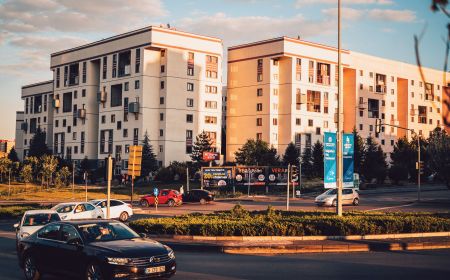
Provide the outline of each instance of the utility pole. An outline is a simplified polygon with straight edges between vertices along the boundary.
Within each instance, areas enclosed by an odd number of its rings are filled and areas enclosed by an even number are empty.
[[[186,181],[187,191],[189,191],[189,169],[187,166],[186,171]]]
[[[88,192],[87,179],[88,175],[86,170],[84,173],[85,185],[85,200],[87,203],[88,199]]]
[[[342,146],[343,118],[343,107],[342,109],[343,103],[342,80],[342,72],[341,49],[341,0],[338,0],[338,120],[337,144],[337,200],[336,211],[338,216],[342,216],[342,205],[343,169]]]
[[[289,211],[289,193],[290,177],[290,170],[291,166],[292,165],[288,164],[287,177],[287,194],[286,207],[286,211]]]
[[[250,195],[250,186],[251,174],[251,170],[252,169],[248,168],[248,198]]]
[[[75,199],[74,188],[74,181],[75,167],[75,163],[76,162],[72,161],[72,189],[73,199]]]
[[[421,173],[422,169],[421,162],[421,153],[420,138],[418,134],[417,134],[418,152],[418,183],[418,200],[420,203],[421,195]]]
[[[107,159],[107,209],[106,218],[109,219],[110,219],[110,208],[111,190],[112,171],[112,158],[110,153]]]

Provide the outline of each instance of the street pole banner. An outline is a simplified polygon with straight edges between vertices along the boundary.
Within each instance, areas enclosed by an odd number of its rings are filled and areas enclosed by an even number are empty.
[[[353,188],[354,186],[354,180],[353,176],[354,170],[354,135],[351,133],[346,133],[348,134],[343,134],[343,148],[342,146],[343,154],[343,187],[346,188]]]
[[[336,141],[336,133],[330,132],[325,132],[324,135],[324,188],[337,188],[336,179],[336,150],[337,146]]]

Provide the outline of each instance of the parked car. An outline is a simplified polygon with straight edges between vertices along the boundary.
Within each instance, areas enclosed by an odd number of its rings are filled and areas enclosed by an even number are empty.
[[[81,279],[146,279],[152,277],[161,277],[168,278],[174,275],[176,271],[176,265],[175,254],[171,248],[153,240],[147,239],[144,235],[140,236],[126,225],[118,221],[110,220],[78,220],[74,221],[64,221],[48,224],[27,238],[20,241],[18,247],[19,264],[24,272],[26,280],[39,279],[42,274],[56,274],[65,279],[71,276]]]
[[[214,200],[214,195],[212,192],[205,190],[198,189],[194,189],[194,190],[187,191],[187,192],[183,194],[183,202],[200,202],[201,204],[205,204],[209,202]]]
[[[166,204],[170,207],[176,206],[182,204],[183,200],[182,196],[178,191],[169,189],[164,189],[159,191],[158,198],[158,205],[162,204]],[[151,195],[148,195],[141,197],[140,201],[140,205],[144,207],[148,207],[155,204],[155,197],[152,193]]]
[[[55,210],[47,210],[41,209],[43,210],[32,210],[26,211],[19,222],[13,225],[16,230],[16,240],[18,241],[24,238],[29,236],[47,224],[53,222],[61,220],[58,214]]]
[[[129,217],[133,216],[133,210],[131,205],[119,200],[110,200],[110,218],[113,219],[118,219],[123,222],[127,221]],[[91,200],[90,203],[95,206],[101,208],[105,216],[106,216],[107,210],[107,201],[108,200],[105,199],[101,200]]]
[[[337,203],[337,190],[335,189],[329,189],[322,194],[316,197],[315,199],[315,203],[320,206],[331,206],[336,207]],[[342,201],[343,205],[355,205],[355,206],[359,205],[359,194],[355,189],[345,188],[342,191],[343,197]]]
[[[55,206],[51,209],[56,211],[59,215],[62,220],[85,219],[96,219],[94,218],[103,219],[104,217],[104,213],[100,207],[96,207],[90,203],[86,202],[71,202],[69,203],[62,203]]]

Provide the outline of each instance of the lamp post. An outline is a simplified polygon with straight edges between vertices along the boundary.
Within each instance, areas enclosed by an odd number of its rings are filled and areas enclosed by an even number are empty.
[[[342,216],[342,203],[343,173],[342,142],[343,118],[343,110],[342,105],[343,105],[342,82],[342,72],[341,49],[341,0],[338,0],[338,117],[337,138],[337,163],[337,199],[336,212],[338,216]]]

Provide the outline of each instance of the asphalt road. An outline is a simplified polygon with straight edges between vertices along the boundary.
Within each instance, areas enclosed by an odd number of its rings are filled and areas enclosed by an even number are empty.
[[[417,279],[447,279],[450,274],[450,250],[435,250],[431,251],[383,252],[339,254],[312,254],[296,255],[262,256],[230,255],[214,253],[200,253],[176,252],[178,267],[177,275],[171,279],[221,280],[242,279],[371,279],[406,279],[410,280]],[[18,266],[15,252],[14,239],[0,237],[0,280],[24,279],[23,273]],[[54,277],[48,276],[43,279],[61,279]]]

